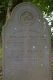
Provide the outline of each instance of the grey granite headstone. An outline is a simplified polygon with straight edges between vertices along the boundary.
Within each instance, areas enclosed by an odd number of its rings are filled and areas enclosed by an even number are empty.
[[[37,7],[30,3],[22,3],[18,5],[14,8],[14,9],[11,15],[11,18],[5,26],[6,27],[3,27],[2,37],[3,41],[3,50],[4,54],[3,59],[3,80],[51,80],[50,69],[49,61],[50,45],[50,35],[49,26],[48,26],[46,21],[43,18],[41,13]]]

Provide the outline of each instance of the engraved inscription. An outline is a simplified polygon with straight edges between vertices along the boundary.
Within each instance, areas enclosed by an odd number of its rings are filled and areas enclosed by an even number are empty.
[[[33,21],[34,17],[33,14],[27,11],[25,11],[25,12],[21,14],[20,19],[22,24],[25,25],[32,25],[34,20]]]

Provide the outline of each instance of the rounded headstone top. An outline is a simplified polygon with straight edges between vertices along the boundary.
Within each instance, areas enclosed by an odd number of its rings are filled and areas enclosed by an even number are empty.
[[[33,14],[28,11],[26,11],[22,13],[20,17],[20,22],[24,25],[32,25],[33,21],[34,23],[34,18]]]
[[[38,8],[31,3],[27,2],[25,2],[18,4],[13,10],[11,15],[13,18],[16,14],[18,16],[16,16],[19,23],[17,24],[26,25],[24,26],[29,26],[35,23],[36,19],[39,19],[41,15],[41,17],[42,17],[41,13]]]

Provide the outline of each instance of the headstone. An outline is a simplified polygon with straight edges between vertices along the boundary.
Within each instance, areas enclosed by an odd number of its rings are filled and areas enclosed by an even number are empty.
[[[43,18],[41,13],[37,7],[30,3],[22,3],[18,5],[17,5],[12,12],[11,17],[11,18],[5,26],[4,28],[3,26],[2,38],[3,36],[2,40],[3,38],[3,50],[4,54],[3,59],[3,80],[51,80],[50,69],[49,61],[50,45],[50,37],[49,26],[48,26],[46,21]]]

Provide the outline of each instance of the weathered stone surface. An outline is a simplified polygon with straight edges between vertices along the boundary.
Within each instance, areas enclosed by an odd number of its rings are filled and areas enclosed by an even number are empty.
[[[3,76],[4,79],[2,80],[51,80],[50,73],[49,59],[50,47],[50,36],[49,27],[46,22],[43,18],[40,11],[39,11],[37,7],[36,7],[30,3],[22,3],[20,4],[14,8],[13,12],[12,13],[10,21],[7,23],[5,27],[3,27],[3,46],[4,58],[3,62],[4,60],[3,67],[4,65],[3,70],[4,73]]]

